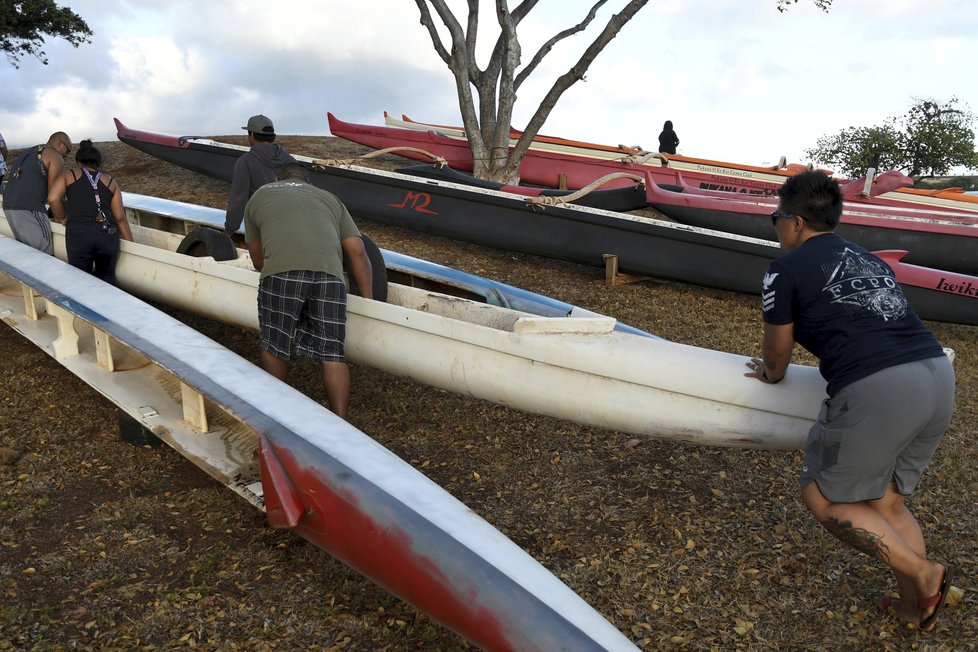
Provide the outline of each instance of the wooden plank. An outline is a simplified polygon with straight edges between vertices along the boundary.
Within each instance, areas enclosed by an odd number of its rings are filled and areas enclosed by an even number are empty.
[[[21,283],[21,286],[25,304],[25,309],[28,319],[35,321],[38,320],[38,313],[36,304],[34,300],[34,293],[32,288],[26,284]]]
[[[56,359],[79,355],[78,341],[79,337],[74,327],[75,315],[49,300],[45,300],[47,313],[56,319],[58,327],[59,337],[51,344]]]
[[[109,372],[115,371],[115,365],[111,345],[111,339],[109,335],[100,329],[94,329],[94,335],[96,350],[97,361],[100,367]]]
[[[643,281],[650,280],[648,277],[638,275],[618,273],[618,256],[615,254],[603,254],[602,256],[605,262],[605,285],[612,287],[618,285]]]
[[[203,394],[192,387],[181,381],[180,383],[184,420],[186,423],[202,433],[208,433],[208,426],[205,402]]]

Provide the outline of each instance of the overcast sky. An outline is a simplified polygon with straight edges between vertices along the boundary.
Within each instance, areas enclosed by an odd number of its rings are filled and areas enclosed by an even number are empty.
[[[461,124],[452,76],[435,52],[410,0],[219,0],[57,0],[83,17],[95,33],[93,44],[74,49],[60,40],[46,44],[50,66],[25,57],[19,70],[0,60],[0,130],[10,147],[31,146],[61,128],[74,139],[115,140],[114,116],[133,128],[182,135],[238,135],[248,116],[260,112],[272,117],[279,134],[328,135],[327,110],[350,122],[382,124],[384,111],[442,124]],[[584,81],[566,92],[541,132],[602,143],[655,146],[663,121],[671,118],[681,140],[680,154],[753,164],[773,163],[783,154],[791,161],[808,162],[803,152],[823,136],[850,126],[870,126],[906,112],[916,97],[944,102],[955,96],[978,112],[978,4],[972,0],[838,0],[827,15],[804,0],[782,15],[773,0],[651,0],[596,60]],[[554,49],[520,94],[513,126],[521,128],[555,78],[571,65],[596,32],[593,28]],[[543,0],[519,28],[526,62],[545,38],[579,21],[591,4],[589,0]],[[494,39],[499,29],[489,16],[483,23],[482,36]],[[624,0],[612,0],[599,16],[602,25]]]

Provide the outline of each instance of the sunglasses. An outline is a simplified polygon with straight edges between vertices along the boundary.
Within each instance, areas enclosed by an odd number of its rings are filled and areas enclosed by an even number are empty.
[[[776,225],[777,221],[778,220],[783,218],[790,219],[797,217],[796,215],[792,214],[788,214],[783,212],[779,210],[776,210],[770,214],[772,225]]]

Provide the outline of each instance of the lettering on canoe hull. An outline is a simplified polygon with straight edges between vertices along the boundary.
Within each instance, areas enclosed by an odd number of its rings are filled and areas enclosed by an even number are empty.
[[[955,293],[973,297],[978,297],[978,286],[974,285],[970,280],[964,283],[948,283],[945,278],[942,277],[937,284],[936,289],[946,292]]]
[[[772,196],[776,194],[777,190],[766,188],[749,188],[741,186],[726,185],[715,183],[701,182],[699,186],[700,189],[739,193],[744,194],[766,196]]]
[[[396,208],[408,208],[416,212],[432,215],[438,215],[438,213],[427,208],[431,201],[431,196],[427,193],[419,193],[411,191],[407,191],[402,201],[398,204],[387,204],[388,206]]]

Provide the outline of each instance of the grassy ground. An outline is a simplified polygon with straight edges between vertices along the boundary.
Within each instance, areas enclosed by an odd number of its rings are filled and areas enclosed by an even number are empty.
[[[811,519],[797,498],[798,453],[702,448],[566,423],[447,393],[363,367],[353,367],[352,422],[464,502],[546,566],[645,650],[682,649],[974,650],[978,634],[972,579],[978,566],[978,474],[975,469],[978,422],[978,328],[932,323],[943,344],[957,350],[958,397],[954,422],[912,501],[934,558],[956,562],[961,593],[939,622],[937,634],[925,635],[875,610],[870,599],[894,588],[880,565],[841,546]],[[266,527],[263,516],[168,448],[136,448],[118,439],[113,406],[9,328],[0,326],[0,448],[0,541],[0,650],[115,649],[284,650],[465,650],[464,641],[298,537]],[[757,352],[761,333],[758,298],[675,283],[646,282],[609,288],[600,283],[603,270],[478,247],[362,222],[360,227],[381,246],[491,277],[616,317],[676,341],[749,355]],[[105,143],[106,170],[117,175],[124,190],[224,207],[228,186],[153,160],[119,143]],[[172,313],[256,363],[255,335],[181,313]],[[357,150],[331,139],[294,137],[282,141],[293,153],[341,157]],[[302,392],[323,398],[315,366],[297,364],[291,380]]]

